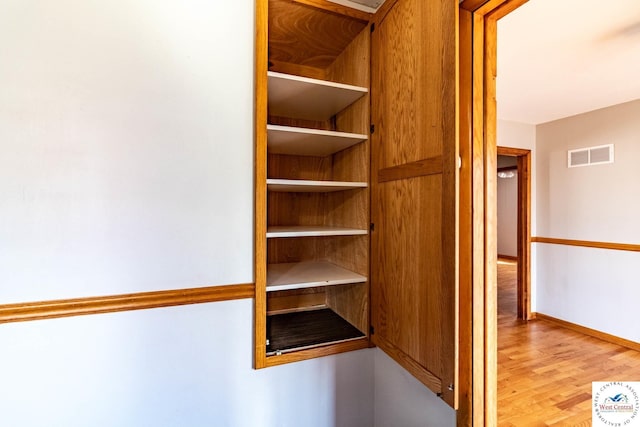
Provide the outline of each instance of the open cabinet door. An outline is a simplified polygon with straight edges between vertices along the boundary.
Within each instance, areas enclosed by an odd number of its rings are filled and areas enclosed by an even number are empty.
[[[458,408],[456,388],[458,356],[457,349],[458,306],[457,299],[457,166],[458,161],[457,114],[457,35],[458,27],[457,2],[446,0],[389,0],[374,18],[375,25],[372,35],[372,76],[371,99],[373,132],[371,162],[372,200],[371,269],[373,342],[453,407]]]

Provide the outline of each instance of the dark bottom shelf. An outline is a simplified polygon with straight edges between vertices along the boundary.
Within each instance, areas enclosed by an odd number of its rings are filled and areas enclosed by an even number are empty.
[[[273,315],[267,317],[267,336],[269,343],[267,350],[267,355],[284,352],[336,342],[364,337],[364,334],[330,309],[317,310]]]

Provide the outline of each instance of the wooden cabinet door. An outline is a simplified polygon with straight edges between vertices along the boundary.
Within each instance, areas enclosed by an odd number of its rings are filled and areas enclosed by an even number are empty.
[[[457,346],[457,167],[458,159],[456,123],[457,113],[457,87],[456,66],[457,2],[445,0],[389,0],[376,16],[372,37],[372,76],[371,101],[373,125],[371,163],[372,198],[371,269],[373,342],[397,361],[452,406],[456,408]]]

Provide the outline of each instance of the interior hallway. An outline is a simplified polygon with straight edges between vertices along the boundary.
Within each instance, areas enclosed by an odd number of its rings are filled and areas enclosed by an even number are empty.
[[[640,353],[635,351],[569,330],[543,320],[523,321],[516,320],[516,263],[499,261],[498,266],[498,413],[500,426],[591,426],[591,381],[640,381]]]

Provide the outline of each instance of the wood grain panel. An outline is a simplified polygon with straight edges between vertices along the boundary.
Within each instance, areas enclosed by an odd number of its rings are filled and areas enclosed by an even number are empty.
[[[459,129],[459,151],[461,162],[459,181],[460,185],[459,200],[459,312],[458,318],[459,324],[458,348],[459,352],[459,366],[457,386],[458,390],[458,399],[457,426],[471,426],[473,422],[473,333],[473,220],[472,142],[472,43],[473,39],[472,14],[464,10],[460,10],[460,41],[459,60],[460,66],[459,81],[460,114]]]
[[[444,340],[440,328],[450,301],[444,301],[442,277],[442,225],[441,194],[442,180],[440,174],[383,184],[377,188],[379,204],[373,208],[377,210],[372,246],[373,316],[375,332],[438,377],[442,374]]]
[[[308,310],[324,307],[326,298],[324,286],[317,288],[310,288],[287,291],[283,291],[269,292],[267,300],[267,312],[269,315]],[[263,352],[266,350],[263,347]]]
[[[376,25],[372,38],[372,123],[376,126],[372,138],[372,221],[375,227],[372,233],[372,312],[376,341],[383,340],[393,347],[392,358],[403,354],[447,385],[438,391],[449,405],[456,408],[457,348],[457,164],[458,156],[457,133],[457,3],[444,1],[399,0],[384,12],[384,18],[375,17]],[[424,176],[424,168],[416,167],[416,162],[441,157],[441,173]],[[382,182],[390,173],[399,173],[396,180]]]
[[[269,0],[269,60],[275,63],[281,62],[297,64],[310,67],[325,68],[329,66],[355,37],[366,27],[367,23],[360,20],[344,16],[307,5],[285,0]]]
[[[345,84],[369,88],[370,84],[370,31],[364,28],[346,47],[336,58],[333,62],[325,71],[328,80],[335,81]]]
[[[373,34],[376,44],[372,50],[373,54],[372,67],[373,72],[372,89],[378,92],[378,96],[372,104],[375,133],[384,140],[375,154],[379,170],[442,155],[443,144],[442,133],[446,127],[441,120],[445,111],[443,92],[455,74],[455,69],[449,70],[454,74],[445,77],[442,72],[444,43],[452,41],[450,56],[455,60],[455,29],[451,28],[447,38],[441,42],[443,26],[439,9],[441,2],[421,2],[417,0],[400,0],[376,28]],[[455,101],[455,82],[450,89],[453,103]],[[437,72],[430,65],[436,65]]]
[[[286,74],[296,75],[298,76],[321,80],[326,80],[327,78],[326,72],[324,69],[315,67],[291,63],[289,62],[277,61],[272,58],[269,62],[268,70]]]
[[[369,312],[368,299],[369,288],[368,283],[359,283],[357,284],[334,286],[326,288],[326,305],[358,329],[365,335],[369,335]]]
[[[491,412],[496,410],[486,406],[485,391],[485,378],[490,375],[496,375],[495,371],[487,370],[485,362],[485,327],[486,323],[485,290],[485,209],[484,122],[484,17],[475,13],[472,18],[473,41],[472,78],[473,91],[472,126],[472,193],[473,241],[472,250],[473,264],[472,268],[473,280],[472,284],[473,288],[473,397],[473,426],[479,427],[492,425],[485,422],[485,411]]]
[[[609,242],[578,240],[554,238],[542,237],[532,237],[530,242],[563,245],[568,246],[585,247],[612,250],[630,251],[635,252],[640,252],[640,245]]]
[[[439,174],[443,173],[442,160],[442,156],[431,158],[382,169],[378,171],[378,175],[377,179],[379,183],[403,179],[407,179],[412,177]]]
[[[76,316],[175,306],[249,298],[254,298],[255,284],[239,284],[237,285],[217,286],[185,289],[105,296],[12,304],[0,305],[0,323],[16,322]]]
[[[497,150],[496,127],[497,114],[496,103],[496,89],[495,82],[497,74],[497,64],[496,60],[497,50],[497,24],[495,20],[485,18],[484,27],[484,80],[483,84],[484,96],[484,178],[485,182],[484,191],[484,210],[485,214],[484,225],[485,234],[484,239],[484,287],[485,317],[484,334],[485,352],[484,356],[485,366],[485,425],[497,425],[497,378],[496,374],[497,368],[497,240],[497,174]]]
[[[268,178],[277,179],[306,180],[318,181],[333,180],[332,170],[333,164],[333,158],[330,156],[324,157],[302,156],[297,156],[268,154]]]
[[[527,321],[531,316],[531,220],[531,153],[529,150],[526,154],[522,155],[517,158],[518,174],[518,212],[517,216],[518,224],[517,228],[518,244],[518,258],[519,262],[518,267],[518,317]]]
[[[255,188],[254,211],[254,263],[256,290],[255,294],[254,317],[254,368],[265,368],[266,316],[266,284],[267,244],[266,240],[267,218],[267,190],[266,186],[267,172],[267,109],[268,101],[267,97],[268,27],[268,0],[256,0],[255,5],[256,34],[255,45],[255,94],[254,115],[255,119],[254,128],[255,141],[254,154],[255,159],[254,184]]]
[[[285,126],[298,127],[315,129],[324,130],[336,130],[335,124],[333,120],[321,121],[316,121],[300,119],[295,119],[270,115],[268,117],[268,123],[271,124]]]

